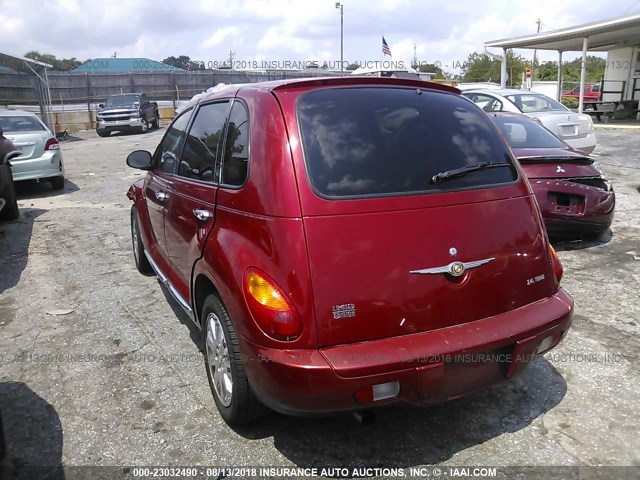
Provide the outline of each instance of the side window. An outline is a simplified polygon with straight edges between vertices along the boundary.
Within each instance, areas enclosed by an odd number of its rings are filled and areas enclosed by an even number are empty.
[[[479,106],[485,111],[502,111],[503,107],[502,102],[495,98],[487,95],[478,94],[474,100],[475,103]]]
[[[206,181],[215,181],[214,170],[223,132],[229,109],[229,103],[225,101],[201,106],[198,110],[186,139],[185,145],[180,160],[179,175],[188,178]]]
[[[248,114],[246,108],[242,102],[236,101],[233,105],[229,118],[222,169],[222,178],[221,183],[233,186],[239,186],[243,185],[247,177],[248,167],[249,133],[248,124]]]
[[[154,154],[153,160],[154,170],[172,174],[177,173],[177,161],[179,150],[184,140],[186,128],[188,125],[192,111],[190,110],[181,114],[169,127],[162,141],[158,146]]]
[[[595,92],[599,92],[600,90],[600,85],[598,84],[594,85],[593,84],[592,91]]]

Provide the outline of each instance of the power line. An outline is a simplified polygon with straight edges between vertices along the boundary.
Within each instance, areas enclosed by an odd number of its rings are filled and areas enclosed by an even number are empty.
[[[623,14],[628,12],[629,10],[633,9],[636,5],[640,4],[640,0],[637,0],[634,4],[627,8],[623,13]]]

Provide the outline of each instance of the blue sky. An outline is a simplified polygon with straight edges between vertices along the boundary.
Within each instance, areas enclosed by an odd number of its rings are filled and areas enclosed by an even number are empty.
[[[21,55],[30,50],[51,53],[60,58],[74,56],[79,59],[110,57],[115,51],[119,57],[146,57],[159,60],[171,55],[187,55],[208,64],[225,60],[232,49],[237,62],[327,61],[337,61],[340,57],[340,15],[333,0],[237,0],[233,1],[209,0],[196,1],[136,0],[125,2],[121,0],[0,0],[0,51]],[[535,33],[537,19],[542,20],[542,32],[640,11],[640,1],[632,0],[591,1],[581,0],[490,0],[482,1],[458,0],[454,2],[399,0],[344,0],[344,56],[346,61],[374,61],[382,59],[381,36],[385,36],[393,54],[393,60],[411,62],[415,43],[418,60],[441,63],[445,70],[454,70],[472,51],[483,51],[484,41]],[[556,54],[543,52],[538,55],[542,61],[556,59]],[[565,53],[564,60],[578,57]],[[521,51],[529,59],[533,52]]]

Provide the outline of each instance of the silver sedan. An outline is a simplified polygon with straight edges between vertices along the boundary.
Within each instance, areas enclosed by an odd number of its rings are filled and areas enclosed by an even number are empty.
[[[574,148],[588,154],[596,148],[596,138],[592,120],[589,115],[576,113],[555,100],[542,94],[512,89],[474,89],[463,91],[463,95],[470,99],[484,110],[492,112],[501,111],[517,113],[521,113],[538,120],[545,127],[559,138]]]
[[[54,190],[60,190],[64,188],[64,170],[62,156],[59,143],[55,136],[37,116],[29,112],[17,110],[0,110],[0,124],[6,137],[11,140],[16,148],[22,155],[11,160],[11,167],[14,181],[33,180],[50,182]]]

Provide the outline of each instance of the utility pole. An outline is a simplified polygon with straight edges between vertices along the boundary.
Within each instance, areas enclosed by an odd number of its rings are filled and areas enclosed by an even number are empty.
[[[415,42],[414,45],[414,50],[413,67],[415,69],[417,69],[418,62],[417,61],[417,46]]]
[[[235,54],[236,53],[232,50],[230,50],[229,53],[229,68],[233,69],[234,62],[233,61]]]
[[[344,35],[343,12],[343,2],[336,2],[334,7],[340,10],[340,64],[341,76],[344,76],[344,59],[343,52],[344,40],[343,42]]]
[[[535,69],[537,61],[537,49],[534,49],[533,57],[533,61],[531,71],[531,81],[533,82],[534,77],[535,73]],[[539,18],[536,23],[537,23],[537,32],[535,33],[539,33],[541,28],[541,21]]]

